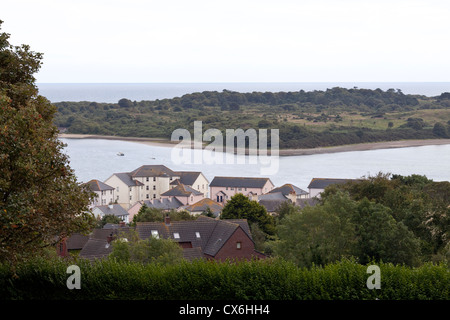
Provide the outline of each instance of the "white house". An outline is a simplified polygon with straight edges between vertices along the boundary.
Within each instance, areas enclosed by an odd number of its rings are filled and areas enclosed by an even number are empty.
[[[102,205],[112,204],[115,200],[114,193],[115,195],[115,188],[100,181],[95,179],[93,179],[86,183],[90,190],[94,192],[96,195],[92,202],[90,206],[92,207]]]
[[[174,172],[180,177],[178,179],[171,182],[170,184],[172,188],[176,187],[180,181],[184,185],[189,186],[198,191],[204,194],[205,197],[209,197],[209,182],[207,178],[200,172],[182,171],[178,171]]]

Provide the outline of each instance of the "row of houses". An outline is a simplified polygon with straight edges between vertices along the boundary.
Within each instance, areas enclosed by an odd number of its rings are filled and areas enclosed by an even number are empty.
[[[92,180],[87,183],[89,188],[97,194],[92,204],[94,214],[101,217],[108,214],[117,216],[125,222],[130,222],[144,204],[148,207],[166,210],[185,210],[196,216],[208,209],[217,217],[226,203],[237,193],[241,193],[265,206],[269,213],[275,213],[278,206],[285,201],[290,201],[296,205],[302,206],[314,204],[316,198],[329,184],[346,182],[350,179],[333,179],[313,178],[308,186],[309,192],[291,184],[286,184],[276,188],[269,178],[241,177],[214,177],[211,183],[201,172],[181,171],[174,171],[163,165],[144,165],[130,172],[115,173],[103,182],[98,180]]]
[[[183,257],[188,260],[199,259],[222,261],[229,259],[238,259],[242,260],[261,259],[265,258],[264,254],[255,250],[255,245],[246,219],[230,219],[226,220],[216,219],[200,215],[196,220],[182,221],[171,221],[167,216],[164,222],[140,222],[133,229],[122,224],[118,225],[108,224],[102,229],[94,229],[90,235],[74,234],[64,241],[57,248],[59,256],[68,256],[74,252],[78,252],[79,257],[90,260],[106,258],[112,251],[111,242],[119,237],[126,238],[130,231],[136,231],[139,239],[145,240],[151,237],[169,239],[178,243],[183,250]]]
[[[103,182],[98,180],[90,180],[87,185],[96,195],[91,205],[93,213],[97,216],[113,215],[119,217],[122,222],[118,225],[106,224],[103,229],[94,229],[90,235],[75,234],[61,242],[57,249],[60,256],[67,256],[72,251],[79,251],[79,256],[91,260],[108,256],[112,251],[111,241],[130,230],[136,231],[140,239],[152,237],[171,239],[179,244],[183,249],[184,258],[191,260],[197,258],[216,260],[265,258],[264,254],[257,251],[247,221],[243,219],[223,220],[218,218],[225,204],[237,193],[241,193],[264,206],[269,213],[275,214],[280,204],[287,201],[299,206],[314,205],[323,190],[329,185],[348,181],[350,179],[332,179],[314,178],[308,186],[308,192],[292,184],[285,184],[276,188],[269,178],[237,177],[214,177],[211,182],[200,172],[174,171],[163,165],[145,165],[127,173],[115,173]],[[198,217],[194,220],[184,221],[171,221],[168,215],[164,222],[140,222],[132,229],[127,226],[143,205],[165,211],[174,210],[185,210]],[[216,218],[207,217],[200,214],[208,209]]]

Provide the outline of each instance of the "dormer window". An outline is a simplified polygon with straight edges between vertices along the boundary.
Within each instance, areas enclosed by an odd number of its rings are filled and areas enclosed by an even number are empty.
[[[195,232],[196,238],[200,238],[200,233],[199,232]]]
[[[175,239],[179,239],[180,237],[179,233],[175,233],[173,234]]]
[[[157,230],[151,230],[152,237],[158,239],[159,239],[159,234]]]

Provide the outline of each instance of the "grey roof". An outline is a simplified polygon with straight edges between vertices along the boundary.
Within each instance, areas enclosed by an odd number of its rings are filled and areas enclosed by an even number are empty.
[[[125,216],[130,214],[121,206],[122,205],[117,204],[113,204],[109,205],[103,205],[94,207],[95,210],[95,208],[99,209],[104,215]]]
[[[175,172],[163,165],[144,165],[130,172],[130,176],[133,177],[169,177],[178,176]]]
[[[68,237],[66,241],[67,249],[70,250],[78,250],[82,249],[89,239],[89,235],[84,235],[79,233],[75,233]]]
[[[271,193],[263,194],[258,196],[258,201],[260,201],[267,200],[265,201],[272,200],[277,200],[284,201],[288,198],[281,192],[274,192],[276,193],[269,192]]]
[[[107,238],[103,239],[90,238],[84,246],[79,255],[80,257],[90,259],[95,259],[102,258],[107,256],[111,253],[112,249],[112,246],[108,244]]]
[[[202,249],[200,247],[196,247],[194,248],[184,248],[183,251],[183,257],[187,260],[191,261],[197,259],[203,259],[204,257]]]
[[[161,194],[161,196],[175,196],[188,197],[192,195],[202,195],[204,194],[196,190],[189,186],[182,184],[178,184],[177,186]]]
[[[303,199],[297,199],[295,204],[301,208],[303,208],[307,206],[314,206],[319,203],[319,200],[315,198],[307,198]]]
[[[183,184],[187,185],[192,186],[195,181],[201,174],[201,172],[182,171],[178,171],[174,173],[181,178],[177,179]],[[174,184],[174,182],[170,183],[173,184]]]
[[[217,217],[223,209],[223,205],[214,201],[213,200],[208,198],[205,198],[193,204],[189,205],[183,207],[183,209],[188,211],[191,212],[202,212],[208,209],[209,208],[213,214]]]
[[[90,189],[92,191],[100,191],[111,190],[115,189],[115,188],[106,184],[105,183],[95,179],[93,179],[86,183],[86,184]]]
[[[94,229],[90,235],[88,240],[80,252],[79,256],[91,260],[96,259],[100,259],[106,257],[110,254],[112,250],[112,246],[108,244],[108,236],[116,237],[128,232],[132,232],[133,229],[128,227],[119,227],[121,228],[107,229]]]
[[[202,252],[210,256],[215,256],[231,236],[238,228],[242,228],[247,235],[252,239],[248,225],[246,220],[219,220],[203,216],[199,216],[197,220],[181,221],[173,221],[168,225],[163,222],[138,222],[136,229],[141,239],[146,239],[152,236],[152,229],[158,232],[159,237],[172,239],[178,242],[190,242],[193,248],[201,248]],[[174,238],[174,233],[178,233],[179,238]],[[196,236],[197,231],[201,237]]]
[[[285,202],[291,200],[285,199],[278,199],[274,200],[261,200],[260,199],[259,204],[265,207],[268,212],[275,212],[277,211],[279,206]]]
[[[270,191],[270,193],[275,193],[280,192],[284,195],[287,195],[293,192],[297,195],[304,195],[308,194],[308,192],[294,185],[290,184],[284,184],[284,185],[273,189],[273,190]]]
[[[269,181],[271,182],[269,178],[264,178],[244,177],[214,177],[210,184],[210,187],[231,187],[254,188],[262,188]]]
[[[340,184],[345,183],[351,181],[357,181],[357,179],[349,179],[321,178],[313,178],[308,186],[309,189],[325,189],[328,185],[335,184]]]
[[[144,200],[143,202],[147,207],[152,208],[161,209],[165,210],[176,209],[184,205],[178,199],[174,198],[163,198],[161,199]]]
[[[133,179],[131,175],[128,173],[117,173],[113,174],[115,175],[123,182],[128,186],[143,186],[144,184],[139,181]]]

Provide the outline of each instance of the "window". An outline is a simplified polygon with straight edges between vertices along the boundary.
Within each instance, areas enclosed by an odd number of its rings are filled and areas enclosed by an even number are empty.
[[[146,189],[147,190],[149,190],[149,186],[147,184]]]
[[[242,191],[242,188],[238,188],[238,191]]]
[[[180,237],[179,233],[175,233],[173,234],[175,239],[179,239]]]
[[[196,238],[200,238],[200,233],[199,232],[195,232]]]
[[[119,192],[119,187],[117,187],[117,192]]]
[[[153,194],[153,199],[156,199],[156,194]]]
[[[236,248],[239,249],[241,249],[241,242],[237,242],[236,244]]]
[[[156,190],[156,186],[154,184],[153,189],[154,190]]]
[[[149,194],[147,194],[146,197],[146,199],[149,199]]]
[[[149,181],[149,177],[146,177],[146,181],[148,182]]]
[[[159,234],[157,230],[151,230],[152,237],[155,237],[153,238],[159,239]]]
[[[153,181],[156,181],[156,177],[153,177]]]

